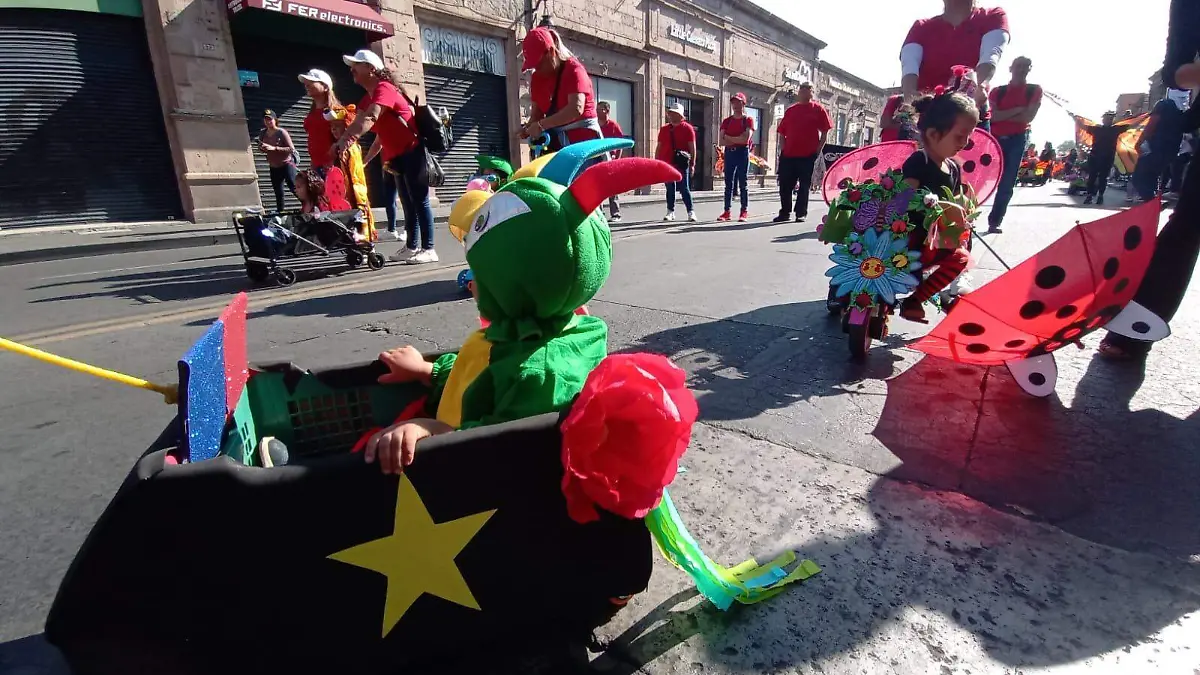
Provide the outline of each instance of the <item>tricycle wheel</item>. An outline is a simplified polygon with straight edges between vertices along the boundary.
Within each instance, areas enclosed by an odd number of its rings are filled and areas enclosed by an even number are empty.
[[[249,279],[256,283],[261,283],[266,281],[270,276],[270,270],[268,266],[262,263],[255,263],[251,262],[246,264],[246,273]]]
[[[840,298],[837,296],[835,287],[831,286],[828,292],[826,306],[828,313],[832,316],[838,316],[843,312],[844,306]]]
[[[275,280],[278,285],[286,287],[293,285],[297,279],[296,273],[292,270],[285,268],[278,268],[275,273]]]
[[[373,270],[378,270],[384,267],[386,260],[382,254],[373,251],[368,255],[367,260],[369,267]]]
[[[346,255],[347,265],[352,269],[357,268],[363,264],[364,260],[363,254],[355,250],[349,250]]]
[[[865,359],[867,353],[870,347],[872,338],[870,332],[869,323],[858,324],[850,323],[846,326],[849,340],[849,346],[852,357],[857,360]]]
[[[888,318],[886,314],[884,315],[871,317],[870,322],[870,337],[876,340],[882,340],[886,338],[888,334]]]

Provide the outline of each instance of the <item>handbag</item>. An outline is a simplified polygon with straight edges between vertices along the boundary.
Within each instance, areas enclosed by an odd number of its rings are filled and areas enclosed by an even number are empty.
[[[690,175],[691,159],[691,154],[676,147],[674,132],[674,126],[668,132],[671,142],[673,152],[671,164],[677,169],[682,176],[686,176]]]
[[[418,173],[418,181],[423,184],[431,188],[441,188],[445,183],[445,174],[434,153],[421,144],[414,152],[420,152],[423,156],[423,161],[420,162]]]

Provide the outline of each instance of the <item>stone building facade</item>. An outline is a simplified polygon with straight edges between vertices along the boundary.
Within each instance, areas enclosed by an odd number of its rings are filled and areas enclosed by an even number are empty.
[[[363,92],[354,85],[339,56],[365,46],[376,50],[414,93],[452,116],[457,146],[443,161],[452,169],[442,200],[454,198],[453,184],[469,169],[476,152],[505,156],[520,164],[529,151],[514,135],[529,112],[528,76],[520,73],[520,40],[547,17],[593,76],[598,99],[609,101],[638,155],[652,155],[666,105],[682,102],[701,142],[696,188],[712,188],[715,183],[715,138],[732,93],[744,92],[759,128],[755,138],[758,153],[774,165],[779,146],[775,130],[799,83],[810,80],[836,123],[829,142],[856,146],[876,139],[884,90],[818,59],[823,42],[747,0],[465,0],[452,3],[423,0],[25,0],[39,10],[0,10],[0,22],[8,12],[98,12],[125,3],[124,20],[144,22],[145,44],[161,111],[142,111],[161,122],[163,163],[174,168],[179,217],[195,221],[221,221],[238,209],[268,202],[264,159],[255,146],[263,108],[274,109],[302,147],[304,134],[299,124],[309,104],[295,75],[315,66],[329,71],[342,102],[355,102]]]

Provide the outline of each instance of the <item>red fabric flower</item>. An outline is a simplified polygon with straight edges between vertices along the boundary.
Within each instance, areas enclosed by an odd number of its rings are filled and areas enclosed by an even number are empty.
[[[848,195],[850,202],[856,202],[860,200],[862,196],[861,190],[851,190]]]
[[[564,475],[562,485],[570,517],[581,524],[599,519],[598,507],[629,519],[642,518],[659,503],[665,487],[671,483],[678,471],[678,461],[687,447],[699,409],[685,382],[686,374],[663,356],[649,354],[626,354],[606,357],[592,372],[562,426]]]
[[[891,225],[891,230],[895,233],[899,234],[903,233],[908,230],[908,225],[905,221],[901,220],[895,220]]]
[[[855,304],[860,307],[863,308],[870,306],[872,302],[871,296],[865,293],[860,293],[855,299]]]

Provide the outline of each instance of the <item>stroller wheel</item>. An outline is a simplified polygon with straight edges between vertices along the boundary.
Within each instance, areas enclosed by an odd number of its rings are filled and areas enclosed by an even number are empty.
[[[275,273],[275,282],[284,287],[290,286],[296,282],[297,276],[294,271],[286,268],[279,268]]]
[[[384,267],[386,260],[382,254],[372,251],[367,257],[368,266],[373,270],[378,270]]]
[[[250,262],[246,264],[246,273],[249,279],[257,283],[265,282],[270,276],[270,269],[266,264]]]
[[[346,255],[347,261],[347,265],[352,269],[360,267],[364,261],[364,257],[362,253],[354,250],[349,250]]]

